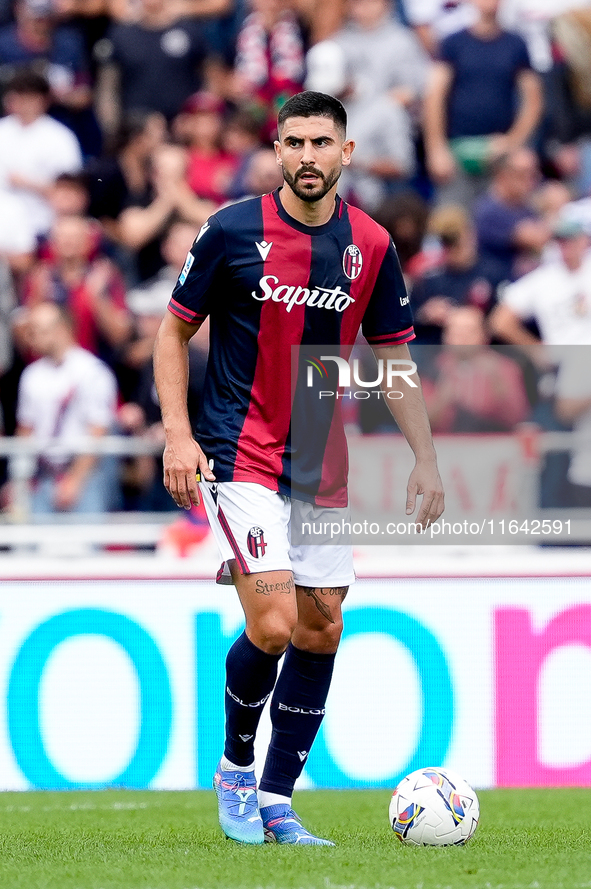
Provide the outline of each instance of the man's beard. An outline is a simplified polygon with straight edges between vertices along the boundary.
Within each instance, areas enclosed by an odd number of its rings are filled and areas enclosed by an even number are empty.
[[[290,174],[284,167],[283,170],[283,178],[297,197],[306,202],[314,202],[320,200],[326,195],[339,179],[341,174],[341,169],[335,169],[326,176],[319,170],[315,168],[303,168],[297,171],[295,177]],[[307,189],[300,183],[301,176],[311,172],[320,179],[320,184],[316,185],[312,188]]]

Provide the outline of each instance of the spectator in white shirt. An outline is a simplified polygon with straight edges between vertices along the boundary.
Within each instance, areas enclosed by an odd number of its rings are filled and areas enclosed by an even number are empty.
[[[559,255],[506,287],[499,304],[490,316],[492,331],[505,342],[526,346],[542,343],[550,346],[561,345],[591,344],[591,255],[589,251],[590,239],[583,224],[579,221],[562,216],[555,225],[553,235],[559,247]],[[525,327],[527,321],[535,321],[540,335],[536,336]]]
[[[51,185],[60,173],[79,171],[83,165],[79,142],[70,130],[47,114],[50,92],[49,84],[45,78],[32,71],[24,70],[14,76],[7,86],[3,101],[8,115],[0,120],[0,193],[7,192],[19,200],[37,236],[46,235],[52,220],[52,213],[47,197]]]
[[[41,357],[25,368],[20,380],[17,409],[18,435],[34,437],[44,450],[39,460],[32,488],[32,511],[36,514],[48,514],[57,512],[102,513],[116,504],[117,485],[113,459],[77,452],[85,439],[102,437],[112,430],[115,420],[117,389],[114,374],[101,360],[75,344],[71,319],[66,309],[54,303],[41,303],[29,311],[28,328],[31,349]]]

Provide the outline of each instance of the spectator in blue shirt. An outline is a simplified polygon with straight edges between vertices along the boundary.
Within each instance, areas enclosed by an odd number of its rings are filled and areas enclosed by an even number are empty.
[[[538,160],[534,152],[527,148],[521,148],[500,157],[493,166],[493,177],[489,190],[475,203],[474,214],[480,251],[483,257],[492,265],[499,280],[512,281],[534,268],[538,264],[541,252],[550,238],[550,227],[533,208],[533,194],[539,182]]]
[[[538,125],[542,110],[542,95],[539,75],[532,69],[526,45],[521,36],[502,30],[496,18],[500,0],[473,0],[478,12],[478,20],[470,27],[450,35],[442,41],[439,59],[433,67],[425,99],[424,131],[428,170],[439,191],[438,197],[441,203],[468,203],[486,187],[487,164],[496,157],[528,142]]]

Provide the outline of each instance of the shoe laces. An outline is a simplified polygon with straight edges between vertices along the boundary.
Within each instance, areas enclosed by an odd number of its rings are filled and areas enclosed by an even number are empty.
[[[293,819],[297,821],[300,826],[301,826],[301,820],[295,811],[291,808],[289,808],[285,814],[284,816],[284,820]]]
[[[249,783],[243,774],[237,773],[234,776],[236,780],[231,787],[231,791],[235,792],[240,789],[248,786]]]

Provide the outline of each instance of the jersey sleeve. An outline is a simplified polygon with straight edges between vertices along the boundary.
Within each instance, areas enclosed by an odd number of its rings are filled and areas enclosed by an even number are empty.
[[[409,298],[396,251],[391,239],[383,259],[369,303],[362,322],[362,332],[370,346],[385,346],[402,344],[414,339],[413,321]]]
[[[168,307],[171,312],[183,320],[193,324],[200,324],[210,313],[216,293],[219,299],[222,269],[226,254],[224,230],[215,216],[209,219],[201,228],[190,250],[173,291]]]

